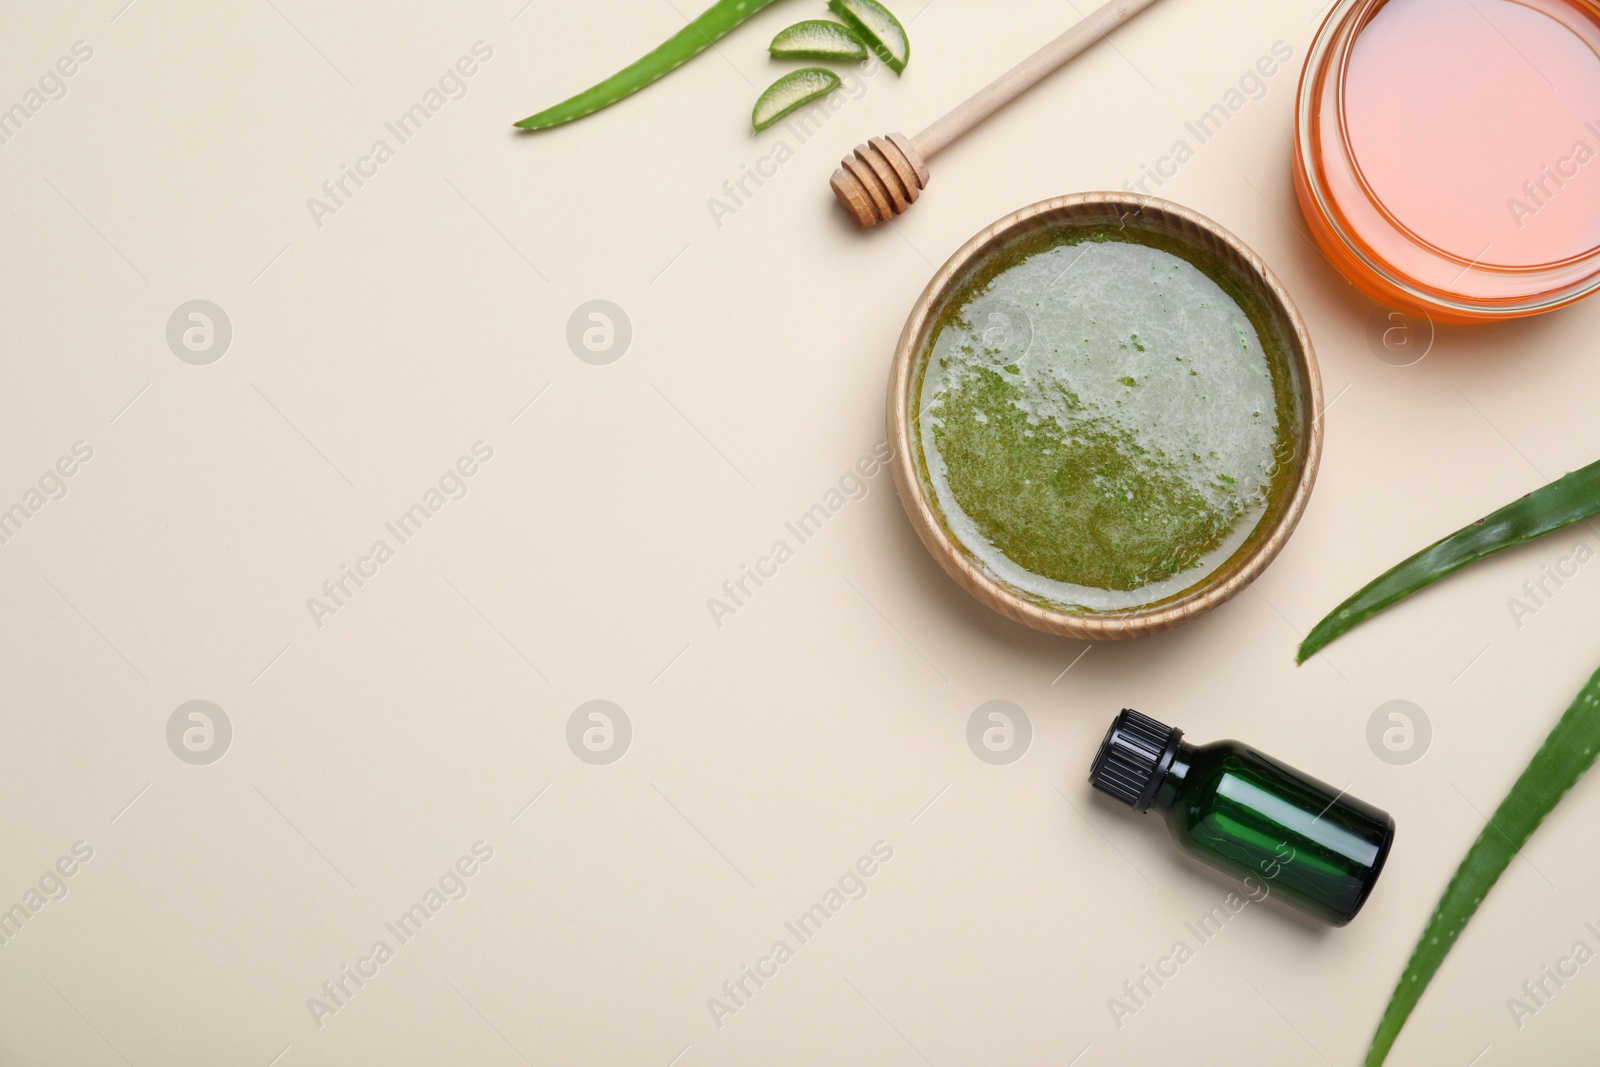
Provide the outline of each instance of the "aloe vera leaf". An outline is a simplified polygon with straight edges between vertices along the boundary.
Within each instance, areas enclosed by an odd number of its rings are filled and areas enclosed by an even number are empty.
[[[897,75],[903,73],[910,58],[909,39],[904,28],[890,11],[875,0],[828,0],[829,9],[856,33]]]
[[[1315,626],[1300,647],[1296,660],[1301,663],[1338,637],[1375,614],[1474,561],[1600,513],[1600,461],[1566,475],[1416,553],[1359,590]]]
[[[596,85],[560,103],[513,124],[524,130],[540,130],[564,124],[584,117],[630,96],[679,67],[776,0],[718,0],[711,7],[658,47],[632,64]]]
[[[865,60],[868,54],[865,46],[852,29],[842,23],[819,19],[799,22],[779,32],[768,47],[771,57],[782,59],[838,60],[842,61]]]
[[[842,83],[837,74],[824,68],[812,67],[794,71],[780,78],[761,94],[753,108],[752,123],[757,132],[767,129],[800,107],[838,88]]]
[[[1377,1028],[1365,1062],[1368,1067],[1382,1064],[1419,998],[1464,928],[1507,866],[1546,817],[1592,765],[1600,751],[1600,674],[1598,670],[1588,681],[1545,740],[1469,850],[1441,897],[1398,983]]]

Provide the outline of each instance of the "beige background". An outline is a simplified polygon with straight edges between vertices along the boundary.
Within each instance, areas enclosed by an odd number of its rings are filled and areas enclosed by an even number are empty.
[[[881,71],[733,215],[714,222],[707,201],[790,134],[749,135],[748,107],[777,72],[764,43],[821,2],[783,2],[645,95],[565,130],[519,139],[508,123],[608,73],[680,27],[689,0],[320,5],[298,0],[98,0],[4,6],[0,105],[10,106],[80,39],[94,56],[0,151],[0,301],[7,369],[0,401],[0,507],[16,503],[80,439],[94,455],[0,552],[2,905],[18,901],[79,840],[94,854],[0,952],[0,1062],[7,1064],[1069,1064],[1355,1063],[1433,901],[1482,822],[1599,657],[1600,565],[1587,565],[1519,627],[1506,602],[1594,530],[1568,532],[1483,565],[1294,668],[1297,637],[1347,592],[1413,548],[1594,457],[1593,368],[1600,302],[1493,330],[1442,330],[1426,360],[1396,368],[1365,340],[1373,313],[1305,240],[1289,177],[1294,82],[1320,13],[1303,0],[1166,0],[934,163],[932,187],[896,231],[854,233],[824,184],[840,153],[868,134],[916,129],[1078,16],[1069,3],[901,0],[915,55],[903,79]],[[1004,623],[959,592],[915,542],[885,473],[719,629],[705,604],[881,440],[884,373],[902,318],[937,263],[993,218],[1050,194],[1117,186],[1154,162],[1279,39],[1295,58],[1158,192],[1214,217],[1259,250],[1296,295],[1319,349],[1330,406],[1322,477],[1298,534],[1256,587],[1200,623],[1156,639],[1086,649]],[[1123,704],[1181,725],[1195,740],[1237,736],[1395,813],[1401,834],[1380,888],[1353,927],[1326,932],[1271,907],[1247,908],[1119,1030],[1107,1003],[1227,893],[1227,884],[1178,857],[1159,824],[1094,798],[1083,781],[1094,744]],[[1506,1000],[1600,924],[1597,782],[1578,787],[1489,899],[1401,1038],[1394,1064],[1578,1063],[1590,1060],[1600,964],[1588,965],[1518,1030]],[[305,604],[480,439],[494,459],[320,629]],[[894,850],[868,888],[718,1029],[706,1005],[879,840]],[[320,229],[305,205],[480,39],[494,56]],[[307,1004],[480,839],[494,858],[320,1028]],[[226,310],[234,341],[209,367],[175,359],[163,332],[174,308],[200,297]],[[591,767],[567,747],[568,716],[595,697],[625,708],[634,736],[622,760]],[[996,698],[1026,709],[1032,747],[1007,767],[981,763],[965,741],[972,710]],[[581,363],[564,340],[569,315],[593,298],[624,308],[634,339],[617,363]],[[179,761],[164,733],[175,707],[214,700],[233,723],[231,748],[208,767]],[[1367,719],[1392,698],[1415,702],[1434,728],[1424,759],[1394,767],[1368,748]]]

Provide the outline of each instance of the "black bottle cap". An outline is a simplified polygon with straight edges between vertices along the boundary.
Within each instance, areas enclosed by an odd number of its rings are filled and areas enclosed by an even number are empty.
[[[1132,709],[1123,709],[1113,721],[1092,764],[1089,780],[1093,787],[1141,812],[1148,808],[1175,755],[1182,731],[1162,724]]]

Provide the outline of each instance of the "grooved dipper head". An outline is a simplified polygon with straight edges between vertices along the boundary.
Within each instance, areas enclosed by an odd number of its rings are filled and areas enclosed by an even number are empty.
[[[837,198],[851,216],[860,226],[869,227],[889,220],[902,213],[917,200],[929,179],[929,172],[921,155],[909,139],[900,134],[893,133],[858,146],[852,156],[847,156],[833,175],[830,184]]]

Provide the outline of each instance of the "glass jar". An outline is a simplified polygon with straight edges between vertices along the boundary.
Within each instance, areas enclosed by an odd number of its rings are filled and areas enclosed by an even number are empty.
[[[1486,321],[1536,314],[1569,304],[1600,287],[1600,10],[1587,0],[1339,0],[1327,16],[1308,55],[1298,92],[1294,170],[1297,196],[1316,242],[1340,273],[1381,304],[1425,313],[1438,321]]]

